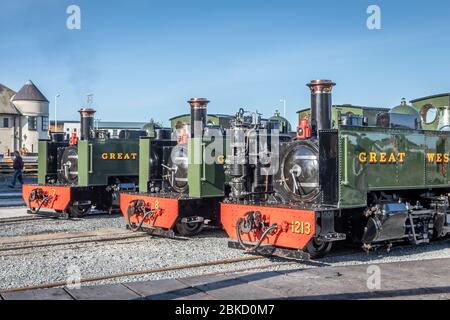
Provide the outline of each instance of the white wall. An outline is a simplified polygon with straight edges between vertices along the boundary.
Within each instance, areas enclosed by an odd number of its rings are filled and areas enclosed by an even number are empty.
[[[9,150],[9,152],[13,152],[14,150],[14,116],[7,115],[3,115],[1,116],[0,117],[0,154],[7,154]],[[5,117],[9,120],[8,127],[3,126]]]
[[[49,103],[47,102],[37,101],[19,100],[17,101],[13,101],[14,105],[20,110],[23,115],[49,115]]]
[[[0,154],[7,154],[8,150],[11,152],[13,147],[12,145],[12,141],[13,137],[12,138],[13,130],[14,129],[10,129],[0,128]]]
[[[15,105],[23,115],[20,119],[20,123],[22,143],[18,148],[26,148],[28,153],[38,153],[38,141],[41,139],[48,139],[48,129],[43,131],[43,117],[49,117],[49,105],[47,102],[29,101],[14,101]],[[28,126],[28,119],[31,117],[36,117],[37,123],[36,130],[31,130]]]

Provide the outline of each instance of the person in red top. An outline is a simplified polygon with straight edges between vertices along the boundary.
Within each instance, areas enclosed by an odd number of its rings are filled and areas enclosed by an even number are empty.
[[[69,143],[71,144],[69,145],[77,145],[78,141],[78,138],[76,129],[74,129],[74,130],[71,134]]]

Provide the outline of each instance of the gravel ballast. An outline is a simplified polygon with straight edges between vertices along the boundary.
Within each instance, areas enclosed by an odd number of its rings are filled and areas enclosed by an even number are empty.
[[[86,278],[113,274],[220,260],[245,257],[249,255],[242,251],[228,248],[228,238],[222,230],[206,230],[201,235],[188,239],[171,239],[155,237],[148,237],[99,243],[88,243],[40,248],[15,252],[0,252],[0,289],[14,288],[67,280],[76,270],[80,270],[82,278]],[[450,241],[440,241],[429,245],[413,246],[395,246],[389,253],[382,249],[368,254],[358,250],[338,252],[329,257],[313,263],[296,262],[288,265],[276,266],[287,261],[279,258],[266,259],[223,265],[173,271],[105,280],[90,284],[98,284],[139,281],[172,278],[180,278],[210,273],[231,271],[241,269],[274,266],[263,270],[296,270],[306,268],[318,268],[326,266],[339,266],[365,264],[379,264],[391,262],[446,258],[450,258]],[[118,227],[125,228],[123,217],[102,215],[74,221],[60,220],[41,220],[28,223],[0,224],[0,237],[18,236],[59,232],[76,232]]]

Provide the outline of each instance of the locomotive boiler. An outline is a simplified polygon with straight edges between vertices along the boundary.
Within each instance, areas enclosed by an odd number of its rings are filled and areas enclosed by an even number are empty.
[[[47,211],[54,211],[65,216],[78,217],[88,214],[93,206],[102,211],[110,212],[118,207],[118,192],[123,189],[130,189],[135,190],[137,186],[139,169],[139,143],[138,136],[147,135],[147,131],[129,132],[122,132],[122,139],[111,139],[106,132],[94,129],[94,118],[95,110],[88,108],[84,108],[79,111],[81,118],[81,127],[79,141],[76,136],[72,136],[69,142],[61,133],[52,134],[52,140],[43,140],[39,142],[38,169],[38,185],[23,185],[23,198],[29,208],[29,212],[35,214]]]
[[[367,250],[380,245],[390,246],[396,241],[407,241],[417,244],[444,236],[450,231],[449,198],[449,185],[450,135],[448,131],[423,130],[418,112],[404,101],[397,107],[389,111],[381,109],[374,112],[368,108],[360,108],[360,114],[332,112],[331,96],[334,83],[326,80],[317,80],[308,84],[311,91],[311,108],[307,116],[300,119],[297,141],[276,143],[277,137],[257,123],[244,125],[238,117],[233,123],[232,128],[236,138],[226,155],[226,174],[230,181],[230,194],[221,205],[221,221],[231,240],[230,246],[258,252],[278,252],[301,258],[309,257],[316,258],[323,256],[331,250],[333,242],[347,240],[359,243]]]

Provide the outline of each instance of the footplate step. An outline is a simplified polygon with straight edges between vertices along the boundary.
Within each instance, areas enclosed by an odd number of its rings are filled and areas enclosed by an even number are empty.
[[[297,260],[308,261],[310,260],[310,255],[307,253],[301,250],[286,249],[277,247],[270,245],[262,245],[257,249],[256,253],[263,255],[272,256],[276,256],[295,259]],[[238,241],[228,241],[228,247],[234,249],[239,249],[244,250],[241,246]],[[244,243],[250,245],[250,243]]]

